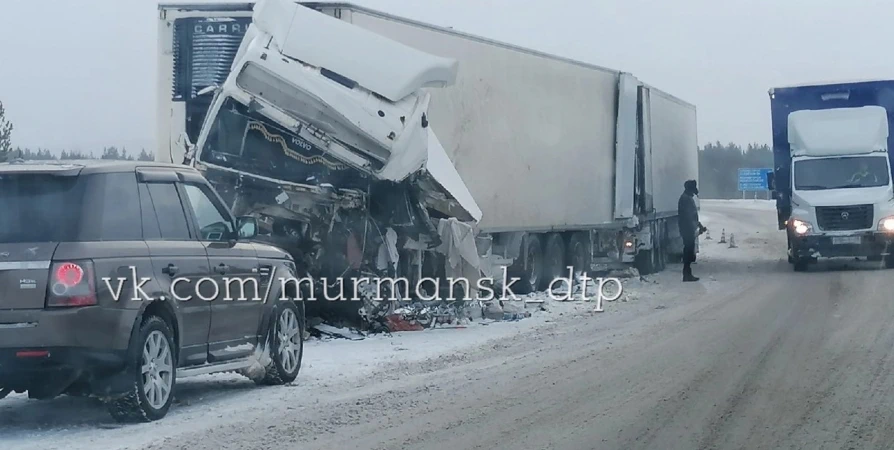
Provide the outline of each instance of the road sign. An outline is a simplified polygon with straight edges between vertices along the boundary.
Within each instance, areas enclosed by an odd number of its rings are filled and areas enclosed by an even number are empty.
[[[743,192],[750,191],[768,191],[768,174],[773,172],[773,169],[765,168],[740,168],[738,171],[738,190]]]

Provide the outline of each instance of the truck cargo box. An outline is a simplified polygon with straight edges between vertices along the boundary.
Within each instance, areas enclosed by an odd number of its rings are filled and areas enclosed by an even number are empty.
[[[633,201],[634,167],[629,173],[617,174],[616,135],[620,72],[386,14],[346,4],[308,3],[310,7],[427,52],[459,60],[457,83],[445,89],[433,90],[430,111],[432,127],[484,213],[479,228],[488,232],[565,230],[615,226],[618,219],[631,218],[615,210],[617,196],[628,196]],[[654,194],[654,213],[675,215],[676,203],[683,181],[697,178],[697,148],[694,106],[648,86],[647,115],[651,117],[651,161],[645,181]],[[630,184],[616,183],[616,177],[629,178]],[[619,186],[626,186],[629,192],[618,192]]]

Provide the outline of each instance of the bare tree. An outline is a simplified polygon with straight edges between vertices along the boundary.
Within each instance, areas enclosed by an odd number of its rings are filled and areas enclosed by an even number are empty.
[[[0,103],[0,162],[6,161],[10,158],[12,150],[11,137],[13,126],[11,122],[6,119],[5,114],[5,110],[1,101]]]

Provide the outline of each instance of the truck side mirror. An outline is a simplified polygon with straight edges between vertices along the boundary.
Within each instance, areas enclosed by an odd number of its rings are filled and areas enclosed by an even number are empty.
[[[775,180],[775,173],[773,172],[768,172],[766,176],[767,176],[767,185],[769,190],[772,191],[776,191]]]
[[[181,132],[181,133],[177,140],[178,144],[182,146],[184,151],[184,155],[183,160],[181,163],[188,166],[195,155],[195,144],[191,142],[191,141],[186,132]],[[172,162],[176,162],[173,158],[173,152],[171,156]]]
[[[221,87],[215,84],[211,85],[206,87],[198,91],[196,95],[200,97],[200,96],[204,96],[210,93],[218,94],[217,93]]]

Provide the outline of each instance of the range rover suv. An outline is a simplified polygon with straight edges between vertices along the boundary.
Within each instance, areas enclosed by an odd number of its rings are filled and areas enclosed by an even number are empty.
[[[235,218],[199,172],[187,166],[146,162],[100,160],[83,162],[17,162],[0,164],[0,397],[27,392],[30,398],[49,399],[63,394],[99,397],[105,401],[113,417],[122,422],[158,420],[166,415],[172,403],[177,378],[228,371],[240,372],[260,384],[283,384],[295,381],[301,366],[305,325],[303,302],[298,301],[297,283],[281,282],[295,276],[296,266],[288,252],[254,240],[259,225],[253,217]]]

